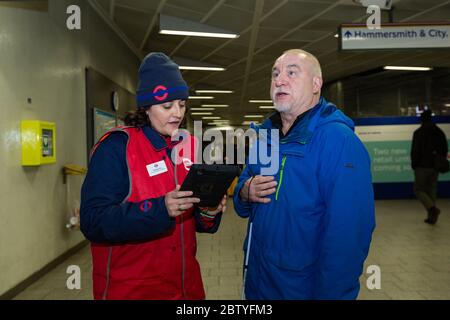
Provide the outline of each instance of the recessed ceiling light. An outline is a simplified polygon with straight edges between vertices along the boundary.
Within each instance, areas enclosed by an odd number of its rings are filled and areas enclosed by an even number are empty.
[[[238,35],[236,34],[220,33],[200,32],[189,31],[177,30],[166,30],[162,29],[164,30],[160,30],[159,34],[174,35],[194,36],[201,37],[208,37],[225,38],[229,38],[233,39],[238,37]]]
[[[221,126],[223,127],[217,126],[217,127],[213,129],[215,130],[234,130],[234,127],[230,126]]]
[[[179,57],[173,57],[173,61],[178,65],[180,70],[196,70],[215,71],[222,71],[226,70],[222,66],[208,63],[202,61],[189,59],[182,57],[177,56]]]
[[[192,36],[205,37],[234,38],[238,38],[238,35],[228,30],[223,29],[211,26],[206,24],[167,15],[161,14],[159,16],[159,34]]]
[[[259,106],[260,109],[275,109],[275,106]]]
[[[181,70],[189,70],[206,71],[225,71],[225,68],[219,67],[208,67],[192,66],[180,65],[179,68]]]
[[[223,107],[221,108],[229,107],[229,105],[225,104],[203,104],[200,106],[205,107],[209,107],[218,108]]]
[[[189,96],[189,99],[192,100],[207,100],[214,99],[214,97],[212,96]]]
[[[230,90],[196,90],[194,91],[198,94],[205,93],[221,93],[225,94],[234,93],[234,91]]]
[[[188,110],[195,111],[212,111],[216,110],[213,108],[197,108],[193,107],[195,108],[191,108]]]
[[[214,113],[210,112],[195,112],[191,113],[191,115],[211,115]]]
[[[202,119],[208,120],[221,119],[221,117],[202,117]]]
[[[249,100],[250,103],[273,103],[273,101],[271,100]]]
[[[385,66],[384,69],[387,70],[394,70],[411,71],[429,71],[433,69],[430,67],[421,67],[403,66]]]
[[[243,117],[248,118],[262,118],[265,116],[261,115],[246,115]]]

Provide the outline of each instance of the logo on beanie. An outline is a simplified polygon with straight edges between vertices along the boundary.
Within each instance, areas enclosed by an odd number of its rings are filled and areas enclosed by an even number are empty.
[[[156,100],[161,101],[165,100],[168,96],[168,92],[166,87],[162,85],[158,85],[153,91],[154,97]],[[160,95],[157,95],[157,94],[159,91],[163,91],[164,92]]]
[[[187,86],[179,86],[167,88],[168,87],[161,85],[157,85],[153,90],[149,88],[147,89],[141,88],[143,89],[138,90],[137,95],[137,106],[139,107],[148,106],[160,102],[166,101],[171,98],[172,100],[179,99],[187,99],[189,94],[188,91],[189,90]],[[170,94],[174,96],[169,98],[169,93]]]

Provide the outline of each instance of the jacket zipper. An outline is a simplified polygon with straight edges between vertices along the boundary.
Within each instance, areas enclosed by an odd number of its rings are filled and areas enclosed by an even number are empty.
[[[183,215],[184,214],[180,215],[181,221],[181,238],[182,252],[182,288],[183,298],[187,298],[186,292],[185,289],[185,262],[184,243],[184,222]]]
[[[113,247],[111,246],[108,251],[108,256],[106,270],[106,281],[105,288],[103,293],[102,300],[106,300],[107,298],[109,286],[110,278],[110,268],[112,256],[112,253]]]
[[[280,178],[278,183],[278,187],[277,187],[275,199],[278,200],[278,194],[282,183],[284,167],[285,166],[286,156],[283,156],[281,168],[280,173]]]
[[[181,214],[180,217],[180,226],[181,244],[182,258],[182,273],[181,277],[182,285],[182,292],[183,298],[186,298],[185,285],[185,262],[184,241],[184,221],[183,214]],[[175,185],[178,185],[177,168],[177,161],[174,162],[176,163],[172,163],[174,168],[173,173],[174,173],[174,177]],[[174,149],[176,148],[175,146]]]

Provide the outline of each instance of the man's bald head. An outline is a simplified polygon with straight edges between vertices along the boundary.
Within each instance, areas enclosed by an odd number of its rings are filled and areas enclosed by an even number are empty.
[[[319,102],[323,83],[320,65],[316,57],[306,51],[298,49],[292,49],[286,51],[276,60],[272,69],[272,77],[270,93],[276,109],[286,117],[287,116],[294,118],[313,107]]]
[[[308,61],[308,64],[310,67],[311,74],[314,76],[317,76],[322,78],[322,73],[320,64],[318,60],[315,56],[308,52],[301,49],[291,49],[284,51],[283,54],[296,54],[306,61]]]

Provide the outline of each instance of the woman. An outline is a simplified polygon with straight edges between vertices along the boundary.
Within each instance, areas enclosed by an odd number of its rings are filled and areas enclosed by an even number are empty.
[[[93,265],[93,285],[94,299],[205,299],[199,265],[196,259],[196,231],[213,233],[217,230],[226,201],[225,197],[217,208],[209,211],[205,208],[195,207],[200,199],[192,197],[192,192],[178,191],[188,172],[194,152],[183,154],[182,144],[193,140],[192,135],[180,142],[173,142],[171,138],[179,127],[185,115],[188,88],[180,73],[178,66],[162,53],[151,53],[144,59],[139,70],[139,87],[137,93],[137,112],[126,117],[127,127],[117,128],[109,132],[94,146],[87,175],[82,188],[81,219],[81,231],[91,242]],[[182,161],[172,161],[172,150],[182,157]]]

